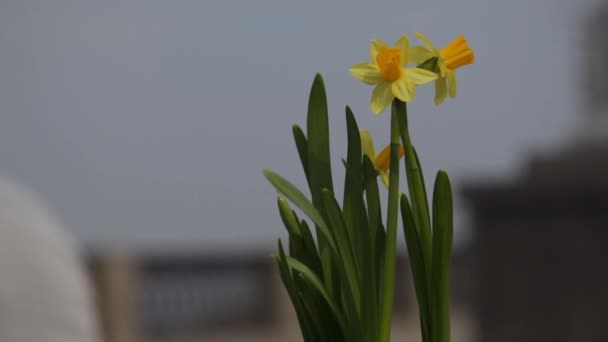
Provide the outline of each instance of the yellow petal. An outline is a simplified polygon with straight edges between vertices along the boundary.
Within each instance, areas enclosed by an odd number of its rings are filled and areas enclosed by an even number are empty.
[[[385,172],[381,172],[380,175],[382,181],[385,187],[388,189],[389,185],[389,178],[388,173]]]
[[[475,55],[473,50],[468,46],[468,42],[464,36],[458,36],[449,44],[440,51],[441,55],[446,59],[448,69],[454,70],[464,65],[471,64],[475,62]]]
[[[382,47],[386,47],[386,44],[382,41],[377,39],[373,39],[370,45],[370,53],[371,61],[374,65],[376,62],[376,57],[378,53],[378,50]]]
[[[405,77],[413,82],[417,85],[424,84],[431,82],[437,79],[438,75],[430,71],[418,68],[407,68],[405,73]]]
[[[426,48],[422,46],[413,46],[415,47],[411,48],[409,52],[410,62],[414,64],[420,64],[433,57],[434,57],[433,53]]]
[[[416,85],[412,82],[408,82],[408,91],[411,95],[411,100],[413,101],[415,95],[416,89]]]
[[[391,84],[391,90],[394,96],[400,100],[404,102],[408,102],[412,101],[413,97],[411,90],[412,86],[415,87],[415,85],[407,85],[411,82],[404,78],[396,81]]]
[[[389,144],[377,155],[375,162],[375,167],[379,174],[384,185],[388,188],[389,182],[389,175],[388,171],[390,167],[390,157],[391,149]],[[404,146],[400,144],[399,149],[399,160],[404,156],[405,152]]]
[[[405,34],[404,34],[396,42],[394,47],[399,49],[401,53],[401,65],[405,66],[408,64],[409,56],[409,37]]]
[[[382,76],[377,66],[377,65],[369,63],[362,63],[352,66],[350,69],[351,74],[356,78],[361,81],[367,84],[377,84],[382,80]]]
[[[376,156],[375,163],[376,169],[380,172],[384,172],[388,171],[390,167],[390,163],[391,145],[389,144]],[[401,144],[399,147],[399,159],[401,159],[404,155],[405,151],[404,147]]]
[[[383,81],[376,86],[372,92],[371,99],[371,109],[374,114],[379,114],[385,110],[387,106],[391,103],[394,98],[394,96],[391,91],[391,84]]]
[[[446,76],[448,83],[449,96],[452,98],[456,97],[457,93],[457,79],[456,74],[453,70],[448,70],[446,74]]]
[[[431,50],[435,57],[439,55],[439,51],[425,36],[418,32],[415,33],[415,34],[417,38],[421,41]]]
[[[371,134],[366,130],[360,130],[361,147],[362,149],[363,154],[366,155],[374,162],[375,158],[376,158],[375,154],[375,150],[373,140]]]
[[[439,105],[443,103],[446,97],[447,93],[447,86],[446,79],[444,78],[440,78],[435,81],[435,97],[434,101],[436,105]]]

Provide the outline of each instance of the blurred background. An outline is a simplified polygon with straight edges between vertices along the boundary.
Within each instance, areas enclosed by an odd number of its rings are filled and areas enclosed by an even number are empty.
[[[329,101],[333,164],[337,184],[341,184],[340,159],[346,152],[344,105],[351,105],[361,127],[370,130],[380,146],[388,142],[388,115],[374,117],[368,108],[371,88],[353,79],[347,68],[368,58],[368,43],[376,37],[391,43],[404,33],[422,32],[440,47],[463,33],[478,56],[476,64],[459,70],[459,97],[435,108],[432,87],[422,87],[410,109],[410,126],[430,185],[438,168],[449,170],[457,196],[457,220],[453,277],[453,341],[608,341],[605,319],[608,315],[608,277],[606,273],[608,229],[608,2],[597,0],[431,1],[210,1],[174,0],[82,1],[4,0],[0,2],[0,172],[10,191],[0,194],[0,240],[25,257],[37,250],[41,260],[55,260],[57,253],[73,253],[87,272],[78,282],[93,293],[92,318],[103,340],[116,342],[175,341],[298,341],[298,327],[271,258],[278,237],[286,237],[276,209],[274,189],[263,178],[261,169],[271,168],[301,187],[306,187],[291,135],[291,124],[304,125],[309,88],[316,71],[324,76]],[[394,341],[420,341],[416,308],[405,249],[400,249]],[[7,252],[5,268],[20,276],[29,272],[20,258]],[[67,242],[52,250],[42,238],[48,225]],[[13,282],[17,289],[24,283],[40,284],[39,296],[55,276],[49,264],[48,280]],[[18,299],[0,288],[0,300],[11,304]],[[7,305],[0,319],[14,315]],[[28,238],[14,238],[31,228]],[[27,191],[29,200],[14,200]]]

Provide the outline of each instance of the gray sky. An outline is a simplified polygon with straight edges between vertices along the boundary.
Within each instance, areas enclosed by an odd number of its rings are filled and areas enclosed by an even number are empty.
[[[275,194],[260,173],[263,168],[272,168],[297,184],[305,185],[291,136],[292,123],[304,124],[308,91],[315,72],[323,73],[328,91],[333,143],[334,172],[341,175],[340,157],[345,153],[344,105],[352,106],[361,127],[371,130],[380,146],[388,140],[389,115],[374,117],[368,108],[371,88],[350,77],[348,66],[368,59],[368,42],[375,37],[391,43],[403,33],[421,32],[441,46],[459,34],[465,34],[476,52],[477,64],[459,70],[459,97],[436,108],[432,103],[433,87],[420,88],[410,111],[413,135],[430,183],[437,167],[449,170],[457,189],[465,180],[515,177],[533,151],[542,151],[564,143],[580,117],[576,52],[581,49],[577,22],[582,16],[582,2],[539,0],[492,1],[482,0],[440,1],[267,1],[133,0],[127,1],[3,0],[0,9],[0,171],[36,189],[76,235],[88,244],[118,244],[129,247],[191,246],[206,249],[247,246],[271,246],[283,231],[275,207]]]

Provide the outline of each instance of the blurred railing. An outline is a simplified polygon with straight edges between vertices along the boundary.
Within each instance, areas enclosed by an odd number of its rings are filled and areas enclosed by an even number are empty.
[[[267,254],[253,255],[243,257],[198,255],[177,256],[163,255],[132,257],[121,255],[100,253],[89,257],[90,268],[95,285],[102,327],[107,341],[116,342],[161,341],[189,341],[212,336],[221,336],[237,330],[262,331],[270,335],[286,326],[293,328],[296,324],[273,261]],[[405,256],[399,256],[397,264],[398,269],[395,298],[395,312],[400,318],[410,314],[414,330],[417,326],[415,314],[415,296],[409,277],[409,265]],[[455,273],[460,276],[455,279],[455,301],[459,303],[471,301],[471,270],[466,255],[456,258]]]

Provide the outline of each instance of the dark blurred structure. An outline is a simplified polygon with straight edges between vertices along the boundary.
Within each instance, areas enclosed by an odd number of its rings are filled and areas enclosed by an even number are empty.
[[[606,97],[608,77],[608,64],[606,60],[608,56],[608,17],[608,6],[604,0],[604,3],[596,8],[583,25],[584,31],[583,37],[584,41],[583,54],[583,68],[585,71],[583,82],[584,94],[584,99],[587,105],[587,114],[594,116],[605,116],[608,105],[608,97]]]
[[[293,310],[280,281],[274,260],[266,254],[256,254],[239,257],[232,255],[202,255],[194,253],[187,255],[167,255],[160,254],[130,257],[116,253],[97,253],[89,257],[89,263],[98,296],[98,304],[105,340],[115,342],[216,341],[220,342],[257,341],[275,341],[300,340],[299,333]],[[395,334],[400,340],[417,341],[419,329],[413,286],[411,282],[408,259],[403,255],[398,258],[395,299]],[[470,299],[472,293],[471,286],[470,254],[458,255],[454,258],[454,306],[457,312],[468,312]],[[469,318],[457,314],[455,334],[463,337],[455,340],[468,340],[471,331]]]
[[[274,265],[260,257],[223,258],[219,257],[201,257],[192,256],[171,258],[153,257],[142,259],[139,269],[141,287],[137,304],[143,330],[154,336],[169,336],[173,333],[181,331],[197,332],[201,333],[213,329],[229,329],[246,325],[267,325],[274,319],[275,295],[276,290],[272,275]]]
[[[257,255],[248,257],[191,255],[182,256],[168,255],[143,256],[138,258],[110,254],[90,257],[91,271],[95,280],[104,333],[107,340],[119,342],[136,341],[174,341],[176,337],[201,336],[212,331],[251,327],[266,327],[276,318],[276,284],[273,278],[274,264]]]
[[[524,179],[511,184],[495,184],[468,187],[466,194],[473,204],[476,229],[476,242],[479,264],[479,313],[482,342],[531,341],[573,342],[578,341],[608,341],[608,330],[605,323],[608,318],[608,272],[606,266],[608,259],[608,177],[608,148],[594,150],[580,147],[566,152],[556,160],[534,159]]]
[[[530,341],[575,342],[608,342],[608,269],[605,264],[608,260],[608,135],[608,69],[608,5],[605,1],[593,14],[585,25],[587,41],[584,64],[588,72],[585,89],[590,112],[582,128],[568,146],[557,151],[554,156],[536,157],[531,160],[524,175],[514,183],[472,184],[463,192],[472,205],[475,224],[475,249],[478,257],[480,340],[484,342]]]

